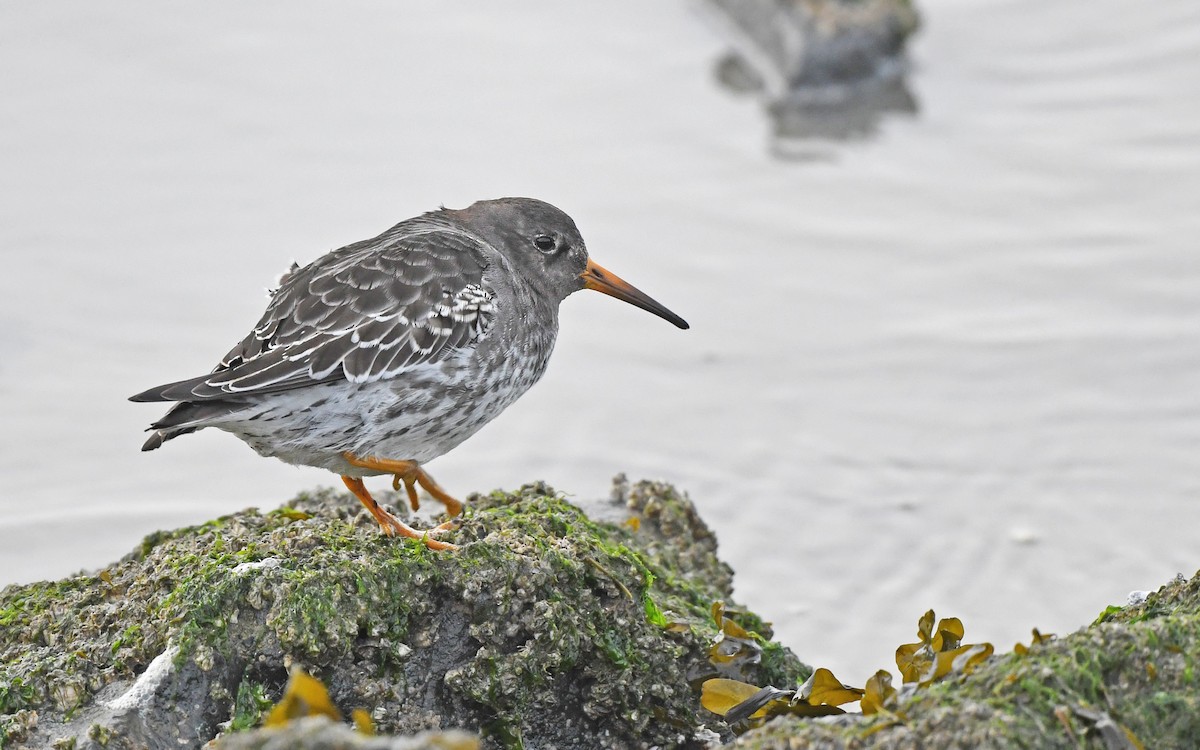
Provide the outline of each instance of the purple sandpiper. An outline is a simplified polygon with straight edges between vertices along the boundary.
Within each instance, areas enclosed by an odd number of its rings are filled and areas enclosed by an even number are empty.
[[[451,518],[461,513],[462,503],[443,491],[420,466],[459,445],[521,396],[543,375],[557,336],[559,303],[582,288],[598,290],[646,310],[686,330],[688,324],[655,300],[590,260],[583,240],[572,218],[552,205],[526,197],[480,201],[462,210],[440,209],[400,223],[376,237],[343,247],[285,274],[256,327],[224,356],[212,373],[156,387],[130,397],[133,402],[177,402],[153,425],[143,450],[153,450],[174,437],[211,426],[231,433],[262,455],[335,472],[368,509],[386,534],[422,539],[432,549],[451,549],[454,545],[430,537],[453,528],[453,520],[427,531],[415,530],[378,505],[362,483],[363,476],[391,474],[396,489],[403,485],[414,510],[418,507],[417,485],[444,504]]]

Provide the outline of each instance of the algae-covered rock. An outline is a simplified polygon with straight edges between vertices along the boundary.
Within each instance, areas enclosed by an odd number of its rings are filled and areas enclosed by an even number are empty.
[[[779,719],[741,736],[735,746],[757,750],[792,750],[1006,748],[1134,750],[1140,748],[1200,748],[1200,572],[1189,581],[1180,577],[1137,604],[1104,613],[1097,623],[1065,637],[1029,646],[1026,654],[1013,653],[991,659],[973,673],[904,695],[889,713],[867,717],[848,715],[818,720]]]
[[[598,504],[590,516],[542,484],[473,499],[454,538],[459,550],[434,553],[418,541],[384,538],[355,499],[330,492],[303,495],[284,509],[267,513],[249,510],[194,527],[151,535],[131,555],[95,575],[7,588],[0,595],[0,747],[195,747],[223,733],[227,742],[246,742],[236,733],[256,726],[281,693],[293,666],[319,677],[342,712],[364,709],[381,735],[459,728],[483,734],[485,746],[580,748],[699,746],[725,727],[698,705],[699,684],[717,673],[759,683],[791,684],[809,671],[789,652],[771,641],[713,660],[717,628],[709,612],[714,600],[730,601],[731,571],[715,557],[716,542],[687,499],[665,484],[640,483],[631,489],[621,482],[610,505]],[[761,620],[744,613],[742,625],[770,637]],[[266,743],[274,730],[263,730],[247,747],[294,746]]]
[[[325,716],[313,716],[298,719],[278,728],[232,733],[222,738],[219,743],[220,750],[354,750],[477,750],[481,742],[476,734],[460,730],[432,731],[404,737],[365,736],[345,724],[335,722]]]

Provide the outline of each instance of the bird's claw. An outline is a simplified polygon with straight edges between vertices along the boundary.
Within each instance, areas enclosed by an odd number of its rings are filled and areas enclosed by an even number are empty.
[[[443,523],[424,532],[431,535],[439,535],[445,533],[459,530],[461,524],[457,518]]]

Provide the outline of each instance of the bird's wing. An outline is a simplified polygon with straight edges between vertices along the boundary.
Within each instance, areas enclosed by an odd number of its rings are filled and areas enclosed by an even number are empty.
[[[289,271],[254,330],[224,357],[212,374],[149,390],[133,400],[204,401],[283,391],[336,379],[367,382],[393,377],[416,364],[435,362],[484,335],[493,323],[496,309],[494,291],[484,284],[483,274],[488,262],[482,243],[472,235],[447,227],[429,226],[401,231],[402,224],[382,236],[334,251],[308,266]]]

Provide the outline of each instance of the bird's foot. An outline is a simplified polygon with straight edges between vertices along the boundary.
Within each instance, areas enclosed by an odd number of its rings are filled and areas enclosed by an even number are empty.
[[[457,546],[448,542],[439,541],[433,537],[454,529],[458,525],[450,525],[454,522],[444,523],[427,531],[422,531],[412,528],[380,506],[369,493],[360,478],[342,476],[343,481],[348,488],[363,504],[373,516],[384,534],[391,537],[397,536],[421,540],[429,548],[435,550],[456,550]]]
[[[439,524],[425,532],[431,535],[439,535],[448,532],[457,531],[461,526],[460,520],[456,518]]]
[[[438,540],[434,537],[453,529],[437,527],[426,530],[416,530],[388,513],[391,523],[381,525],[381,529],[385,535],[392,537],[399,536],[409,538],[418,539],[429,549],[440,551],[458,550],[455,544]]]

